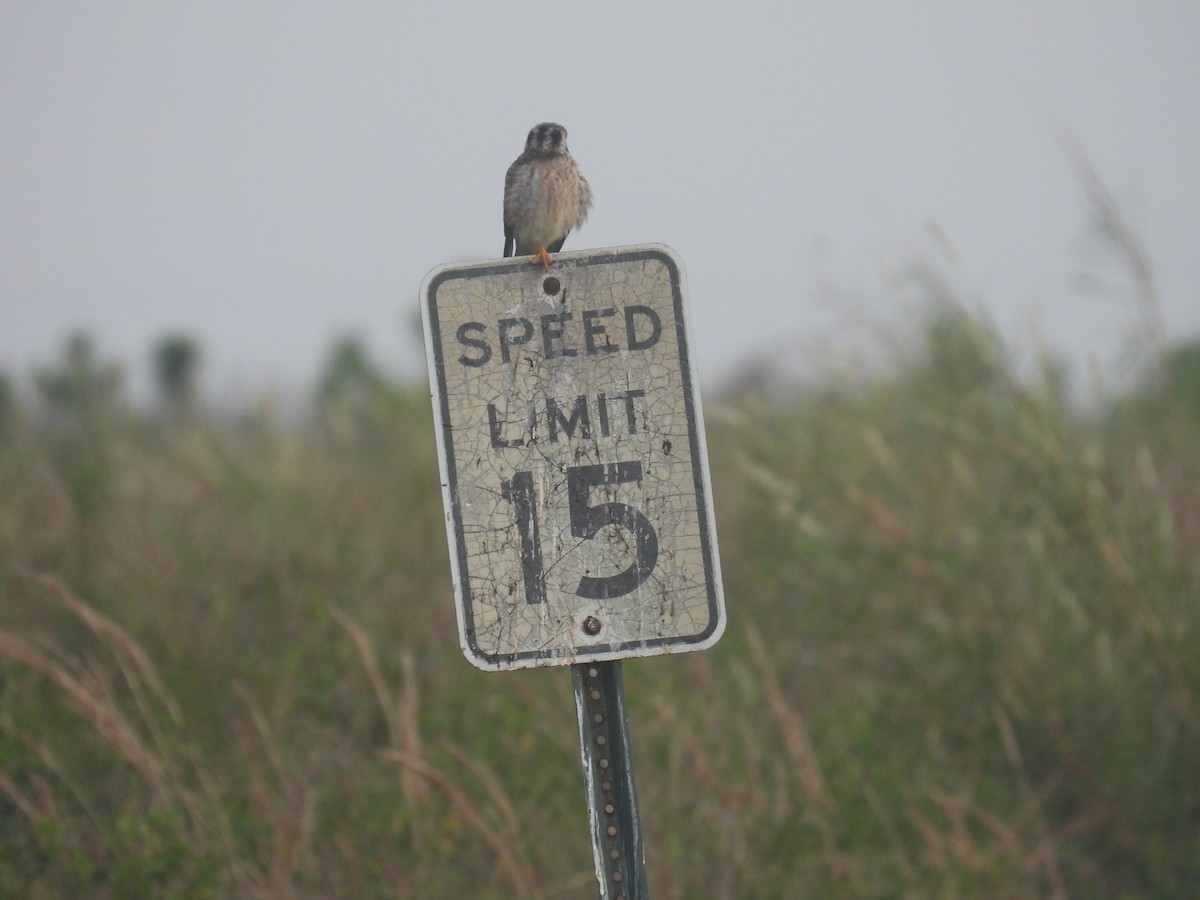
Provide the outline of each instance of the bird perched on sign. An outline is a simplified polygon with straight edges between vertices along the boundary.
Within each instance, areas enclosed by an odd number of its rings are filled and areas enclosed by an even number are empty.
[[[505,241],[504,257],[533,255],[531,263],[541,263],[548,272],[551,262],[550,254],[560,250],[569,232],[585,222],[592,200],[590,186],[566,146],[567,130],[559,124],[546,122],[536,125],[529,132],[523,152],[512,164],[506,173],[503,212]]]

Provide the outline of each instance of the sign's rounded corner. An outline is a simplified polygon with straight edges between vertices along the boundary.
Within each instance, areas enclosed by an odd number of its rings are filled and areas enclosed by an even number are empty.
[[[651,242],[644,245],[644,248],[649,251],[661,253],[672,258],[677,262],[681,261],[678,253],[674,248],[667,244],[662,242]]]
[[[682,259],[676,250],[667,244],[659,242],[652,242],[642,246],[647,254],[659,256],[665,262],[670,263],[676,270],[683,271],[683,266]]]
[[[496,657],[486,653],[469,638],[460,641],[460,648],[467,661],[480,670],[489,672],[498,670],[503,667],[498,665]]]
[[[708,649],[717,644],[725,632],[727,624],[727,616],[722,608],[713,619],[705,630],[701,635],[701,640],[697,649]]]
[[[445,263],[431,268],[421,282],[419,293],[420,302],[423,306],[441,282],[447,277],[449,272],[455,268],[455,264]]]

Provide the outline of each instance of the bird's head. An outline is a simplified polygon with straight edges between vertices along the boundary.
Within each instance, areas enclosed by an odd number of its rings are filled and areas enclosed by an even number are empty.
[[[536,125],[529,132],[526,143],[526,150],[541,153],[558,153],[567,152],[566,140],[567,132],[563,126],[555,123],[548,122]]]

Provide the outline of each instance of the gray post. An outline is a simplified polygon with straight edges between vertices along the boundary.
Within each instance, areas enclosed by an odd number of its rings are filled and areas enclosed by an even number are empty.
[[[582,760],[586,782],[593,851],[601,900],[646,900],[648,894],[621,670],[619,660],[572,665],[572,673],[580,733]]]

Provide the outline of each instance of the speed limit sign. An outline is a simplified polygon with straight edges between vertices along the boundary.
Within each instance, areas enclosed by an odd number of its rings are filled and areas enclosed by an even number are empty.
[[[426,277],[421,293],[441,474],[462,648],[471,663],[492,670],[617,659],[708,648],[719,639],[725,620],[700,403],[690,363],[682,265],[671,250],[661,244],[557,254],[549,272],[521,258],[439,267]]]

